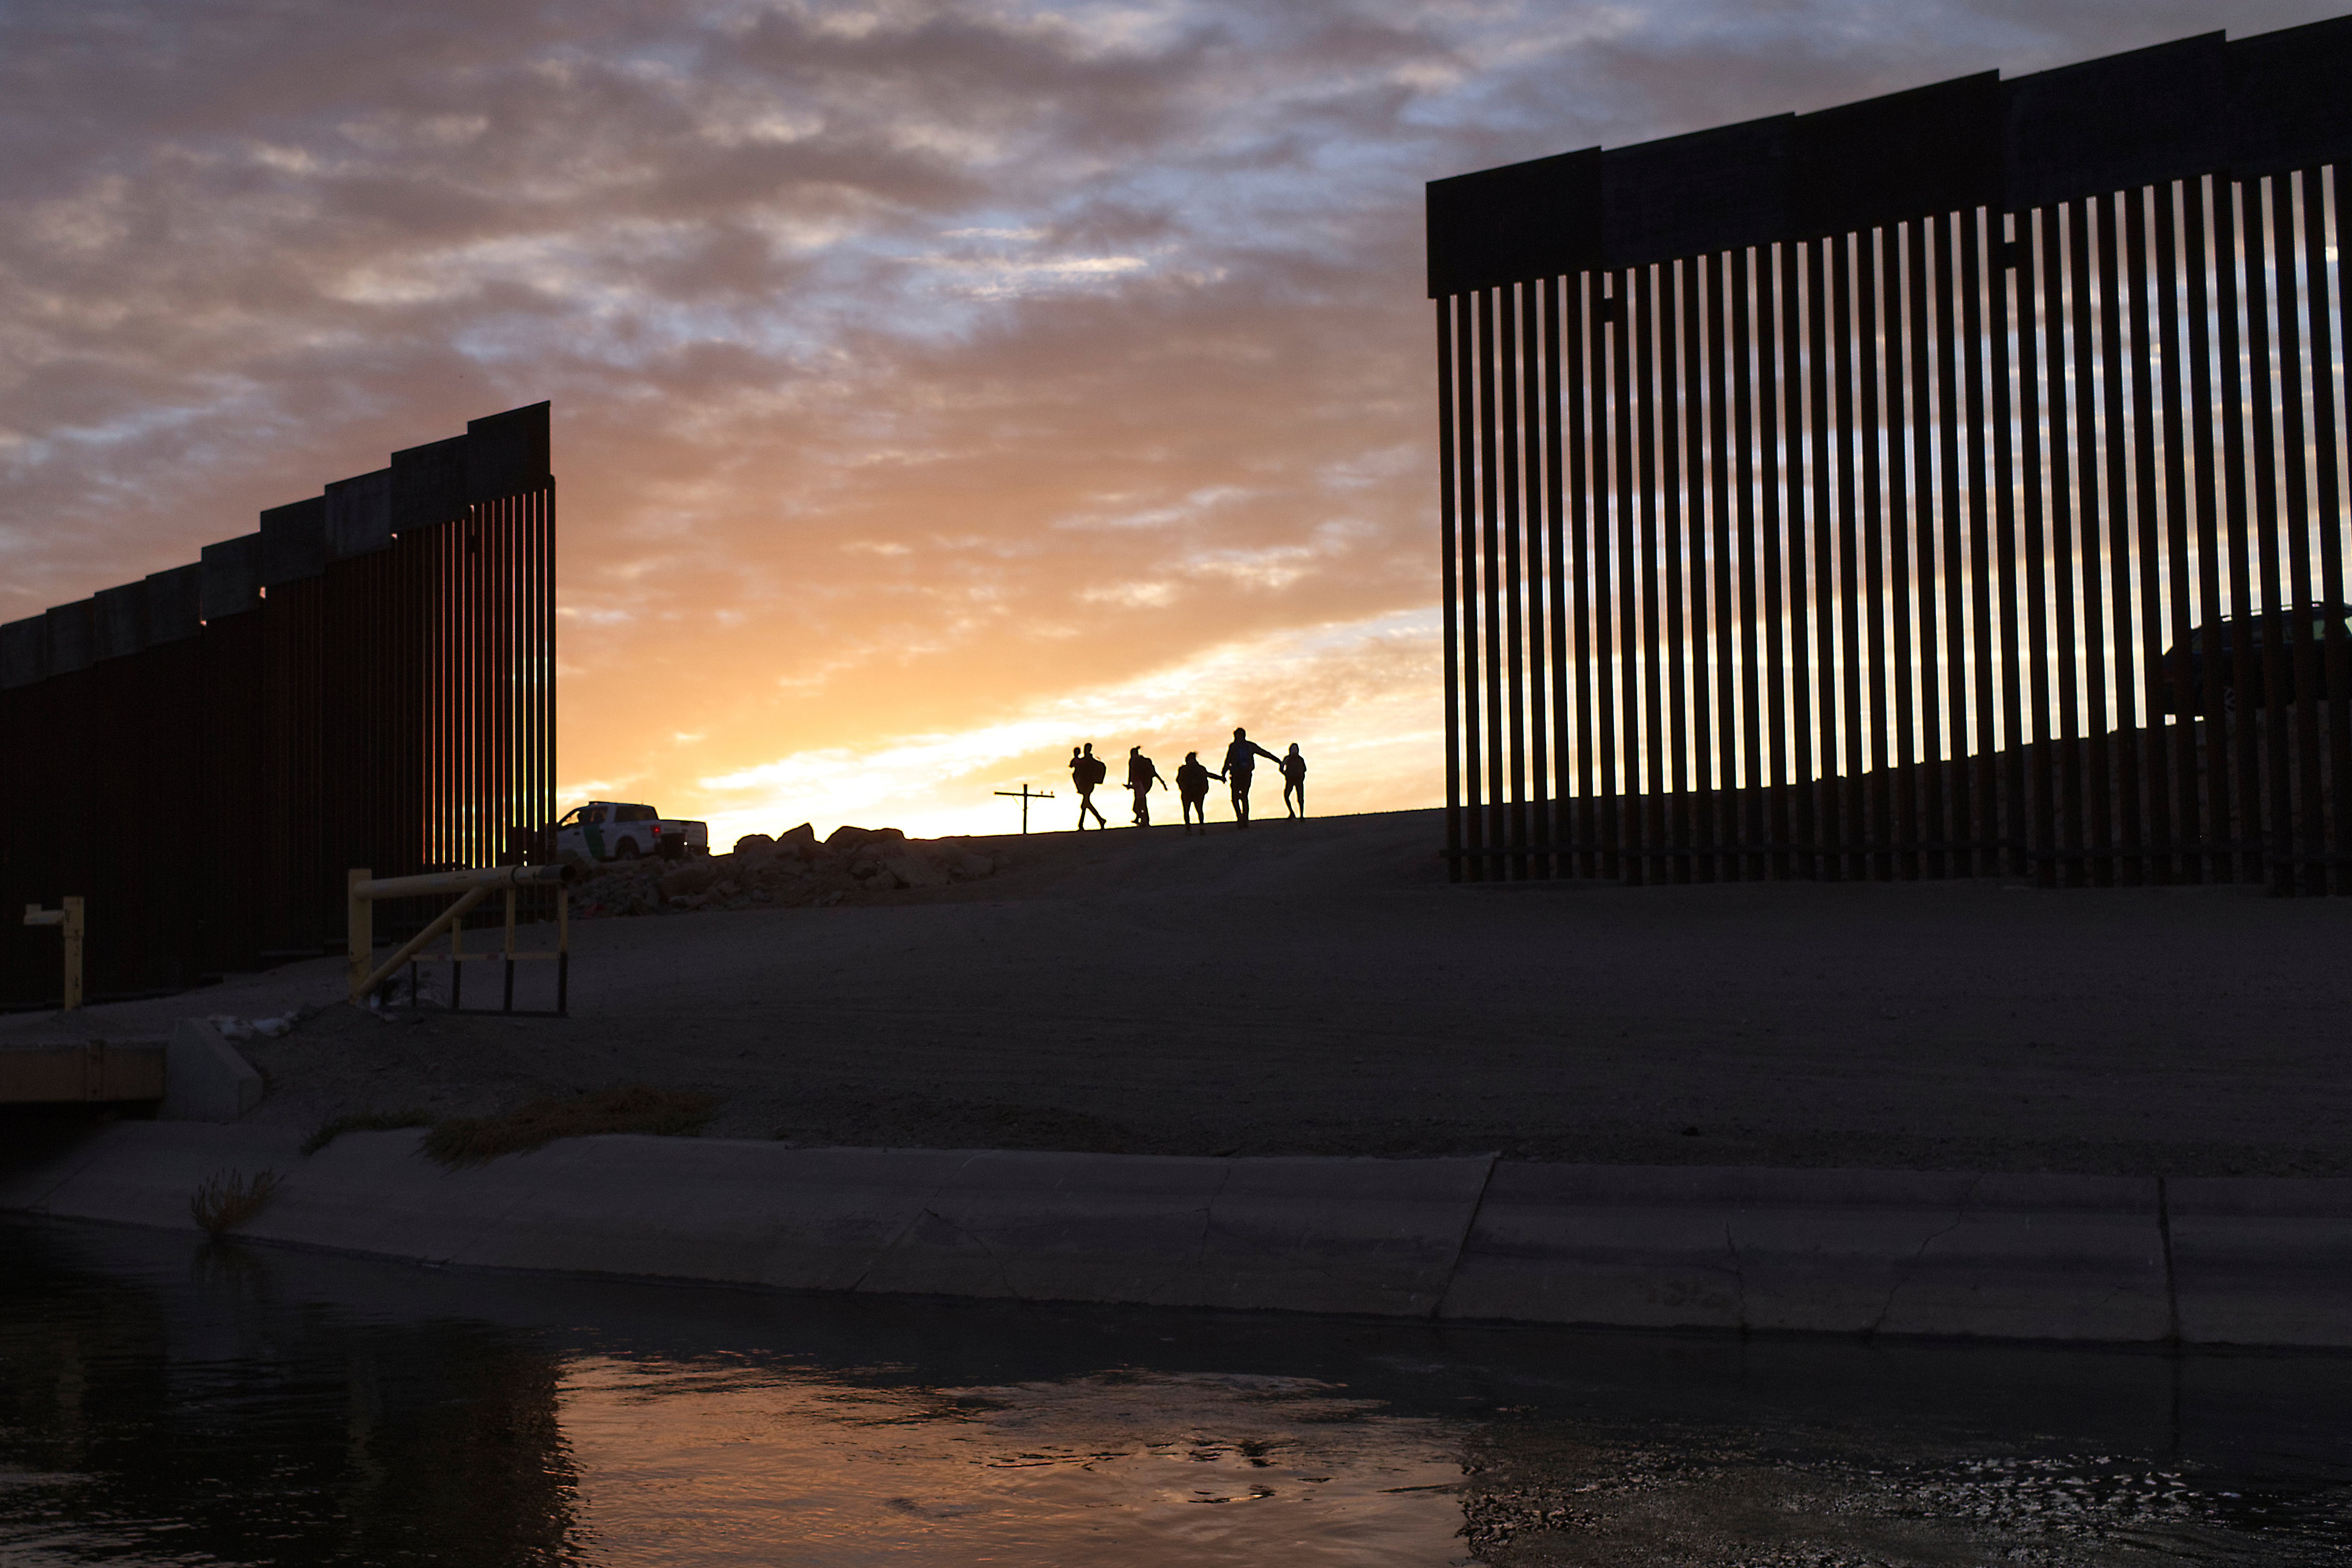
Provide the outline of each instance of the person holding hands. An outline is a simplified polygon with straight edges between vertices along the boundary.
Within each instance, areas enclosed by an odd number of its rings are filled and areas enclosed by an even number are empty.
[[[1225,775],[1212,773],[1199,762],[1197,752],[1188,752],[1178,771],[1176,784],[1183,814],[1185,831],[1188,836],[1194,832],[1194,818],[1198,817],[1198,831],[1205,836],[1206,827],[1205,805],[1208,782],[1213,778],[1222,781]]]
[[[1245,828],[1249,824],[1249,795],[1255,758],[1262,757],[1279,765],[1281,758],[1247,740],[1245,729],[1236,727],[1224,759],[1224,775],[1228,784],[1237,824]]]
[[[1141,828],[1150,826],[1149,795],[1155,783],[1161,787],[1167,787],[1165,780],[1159,774],[1152,760],[1142,755],[1139,745],[1130,748],[1127,784],[1134,795],[1133,825]]]

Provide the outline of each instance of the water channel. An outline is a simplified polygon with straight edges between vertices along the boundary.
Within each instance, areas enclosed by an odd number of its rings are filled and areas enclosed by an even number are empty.
[[[2284,1354],[2208,1355],[1455,1328],[1190,1313],[762,1295],[706,1289],[470,1275],[97,1227],[0,1221],[0,1562],[16,1568],[71,1564],[843,1565],[1576,1565],[2346,1564],[2352,1553],[2352,1358]]]

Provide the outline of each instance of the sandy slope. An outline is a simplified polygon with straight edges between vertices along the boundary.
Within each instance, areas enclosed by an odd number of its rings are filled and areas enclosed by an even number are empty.
[[[715,1132],[830,1142],[1065,1147],[1155,1152],[1501,1152],[1566,1160],[2231,1173],[2352,1173],[2352,1054],[2347,1051],[2352,902],[2267,900],[2221,889],[2036,892],[1996,884],[1446,887],[1433,855],[1436,813],[1265,823],[1189,839],[1173,827],[980,842],[1015,864],[987,882],[801,909],[583,922],[568,1023],[453,1017],[393,1026],[335,1006],[284,1039],[248,1047],[274,1085],[261,1117],[306,1124],[353,1107],[478,1110],[574,1087],[640,1080],[712,1089],[726,1097]],[[259,1014],[337,994],[339,964],[324,960],[167,1003],[91,1010],[77,1033],[149,1035],[175,1012]],[[0,1039],[55,1032],[54,1020],[0,1024]]]

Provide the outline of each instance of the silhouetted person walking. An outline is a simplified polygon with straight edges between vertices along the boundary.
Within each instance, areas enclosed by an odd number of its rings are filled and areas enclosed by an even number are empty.
[[[1188,752],[1176,775],[1176,789],[1180,796],[1187,836],[1194,832],[1194,817],[1198,816],[1200,832],[1205,834],[1205,802],[1208,783],[1211,778],[1223,779],[1223,774],[1211,773],[1199,760],[1197,752]]]
[[[1091,799],[1092,791],[1107,777],[1107,766],[1093,756],[1091,743],[1074,750],[1070,766],[1074,787],[1079,797],[1078,830],[1083,831],[1087,826],[1087,816],[1091,812],[1098,827],[1107,828],[1108,823]]]
[[[1155,783],[1166,788],[1166,781],[1159,773],[1153,762],[1141,754],[1139,746],[1131,747],[1128,767],[1128,787],[1133,792],[1134,805],[1133,823],[1139,827],[1150,826],[1149,795]]]
[[[1285,780],[1284,801],[1287,813],[1297,818],[1305,818],[1305,787],[1307,765],[1297,742],[1293,742],[1285,756],[1280,759],[1279,767]],[[1293,810],[1294,795],[1297,805]]]
[[[1255,759],[1259,757],[1279,763],[1281,758],[1247,740],[1245,729],[1236,728],[1224,758],[1224,770],[1238,826],[1245,828],[1249,823],[1249,795]]]

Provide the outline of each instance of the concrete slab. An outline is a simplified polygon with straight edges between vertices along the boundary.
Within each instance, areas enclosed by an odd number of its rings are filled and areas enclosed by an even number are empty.
[[[2167,1193],[2175,1281],[2182,1340],[2201,1344],[2343,1346],[2352,1343],[2352,1180],[2338,1178],[2181,1178],[2168,1181]]]
[[[1756,1236],[1743,1247],[1739,1222],[1762,1203],[1833,1199],[1853,1186],[1838,1173],[1775,1173],[1738,1169],[1505,1164],[1497,1166],[1440,1314],[1455,1318],[1735,1330],[1796,1316],[1794,1326],[1856,1329],[1871,1321],[1899,1279],[1896,1259],[1911,1254],[1959,1208],[1967,1179],[1938,1176],[1904,1184],[1909,1200],[1874,1216],[1866,1238],[1850,1238],[1839,1251],[1840,1270],[1822,1266],[1809,1272],[1831,1285],[1831,1298],[1799,1311],[1783,1300],[1792,1286],[1783,1241],[1781,1279],[1769,1279],[1768,1237]],[[1774,1180],[1790,1174],[1830,1179],[1794,1184]]]
[[[267,1170],[287,1176],[299,1163],[299,1137],[286,1129],[226,1128],[206,1124],[142,1121],[116,1123],[99,1131],[68,1156],[68,1169],[27,1211],[60,1216],[177,1230],[196,1230],[189,1205],[199,1185],[213,1176],[236,1172],[249,1179]]]
[[[467,1266],[650,1276],[791,1289],[850,1289],[919,1217],[930,1195],[974,1156],[969,1152],[898,1150],[804,1150],[751,1142],[612,1135],[566,1141],[530,1155],[501,1160],[451,1178],[460,1189],[500,1183],[507,1194],[496,1221],[452,1256]]]
[[[1924,1246],[1874,1329],[1895,1333],[2114,1342],[2161,1342],[2172,1334],[2169,1286],[2154,1178],[1989,1173],[1977,1180],[1956,1223]]]
[[[504,1161],[457,1173],[420,1156],[421,1130],[344,1133],[321,1152],[298,1161],[269,1204],[241,1233],[254,1239],[445,1264],[452,1262],[485,1234],[492,1231],[529,1192],[554,1178],[557,1162]]]
[[[1654,1327],[2156,1340],[2169,1329],[2153,1184],[2096,1178],[2012,1178],[1937,1173],[1517,1165],[1498,1165],[1440,1314],[1446,1317]]]
[[[1053,1152],[994,1152],[971,1155],[951,1184],[931,1194],[911,1224],[857,1285],[868,1292],[1205,1305],[1204,1259],[1213,1206],[1235,1162],[1213,1158],[1136,1157]]]
[[[49,1195],[82,1167],[103,1155],[106,1127],[80,1125],[32,1126],[16,1128],[5,1152],[0,1153],[0,1212],[40,1213]]]
[[[1206,1260],[1206,1304],[1232,1308],[1280,1307],[1304,1310],[1433,1316],[1444,1296],[1496,1162],[1490,1156],[1403,1160],[1301,1157],[1234,1160],[1231,1177],[1213,1203]]]
[[[1400,1162],[1366,1159],[1220,1159],[999,1152],[974,1156],[858,1287],[861,1290],[1421,1316],[1435,1309],[1492,1162],[1485,1158]]]
[[[199,1018],[176,1019],[164,1053],[164,1080],[158,1115],[162,1120],[223,1123],[234,1121],[260,1104],[266,1092],[262,1079],[237,1050],[208,1023]]]
[[[0,1167],[0,1209],[191,1232],[190,1199],[202,1181],[225,1171],[279,1173],[279,1191],[242,1233],[248,1239],[484,1268],[673,1279],[761,1287],[1652,1327],[1811,1331],[2117,1342],[2164,1340],[2172,1321],[2156,1183],[2120,1178],[1514,1164],[1488,1159],[1171,1158],[1002,1152],[791,1148],[763,1142],[614,1136],[573,1140],[452,1173],[419,1156],[416,1131],[349,1134],[306,1159],[288,1128],[124,1121],[8,1152]],[[2193,1343],[2352,1346],[2352,1180],[2172,1181],[2167,1190],[2180,1332]]]

